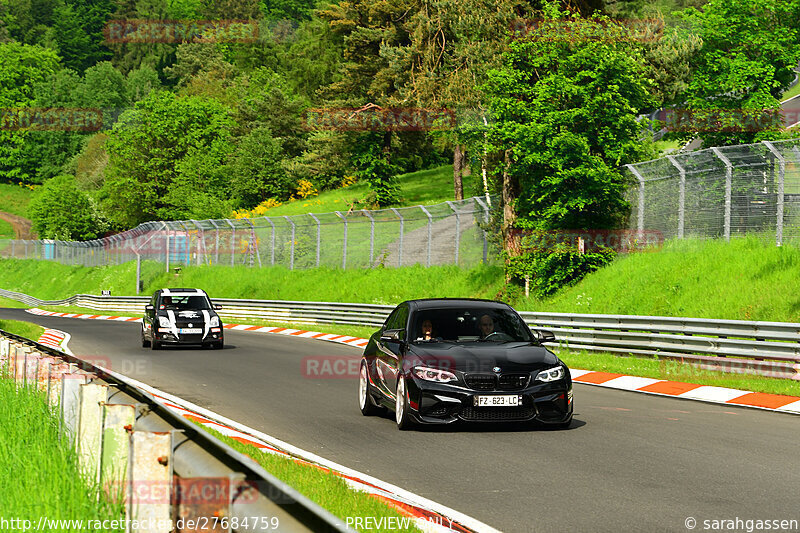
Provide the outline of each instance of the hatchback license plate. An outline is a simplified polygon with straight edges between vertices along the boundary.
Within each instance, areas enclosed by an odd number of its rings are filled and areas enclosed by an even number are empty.
[[[179,329],[179,334],[198,334],[202,333],[202,329],[198,328],[181,328],[183,329]]]
[[[474,406],[481,407],[493,407],[516,406],[520,405],[520,401],[521,397],[517,395],[483,395],[479,396],[474,396]]]

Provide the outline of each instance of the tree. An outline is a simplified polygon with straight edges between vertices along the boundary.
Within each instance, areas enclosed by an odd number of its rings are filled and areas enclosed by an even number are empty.
[[[0,109],[10,109],[28,107],[32,104],[34,97],[34,86],[52,74],[58,68],[58,58],[54,51],[37,46],[22,44],[13,41],[0,44]],[[29,165],[25,165],[25,158],[22,152],[28,132],[10,127],[8,131],[0,131],[0,180],[11,181],[32,181],[34,175]],[[4,117],[4,121],[13,119]]]
[[[226,172],[230,180],[230,195],[237,200],[237,207],[251,208],[268,198],[275,198],[283,201],[289,199],[294,191],[294,182],[282,165],[284,155],[280,141],[272,136],[272,132],[266,127],[258,127],[239,139],[236,150],[232,155]]]
[[[639,140],[642,127],[636,120],[637,112],[653,104],[648,82],[642,75],[644,68],[640,49],[627,36],[625,30],[600,18],[582,19],[555,11],[551,7],[540,25],[511,43],[501,69],[490,72],[486,90],[497,121],[490,131],[490,139],[502,157],[495,174],[502,177],[505,211],[502,227],[509,277],[533,278],[534,289],[543,294],[551,292],[560,285],[571,282],[607,261],[612,253],[604,248],[581,255],[574,248],[559,246],[551,250],[534,250],[517,256],[512,228],[547,232],[566,229],[612,229],[621,227],[629,210],[623,195],[625,184],[619,166],[650,155],[648,147]]]
[[[686,10],[684,17],[702,39],[702,47],[692,60],[693,77],[683,96],[689,119],[677,125],[678,129],[684,130],[684,137],[692,137],[699,132],[707,146],[748,143],[773,136],[779,136],[782,128],[777,112],[780,106],[779,99],[794,77],[794,71],[799,59],[796,4],[785,0],[774,2],[766,0],[710,0],[701,11],[691,8]]]
[[[34,230],[39,234],[40,238],[64,240],[88,240],[97,238],[103,225],[96,214],[87,195],[78,188],[73,176],[61,175],[48,180],[45,184],[37,189],[31,201],[28,211],[32,220]]]
[[[148,220],[222,217],[230,212],[231,206],[225,202],[227,181],[223,171],[224,165],[231,150],[230,133],[235,124],[222,104],[214,99],[195,97],[180,97],[167,92],[152,92],[149,96],[136,104],[134,110],[124,113],[110,134],[106,146],[111,159],[102,196],[110,218],[119,225],[129,227]]]

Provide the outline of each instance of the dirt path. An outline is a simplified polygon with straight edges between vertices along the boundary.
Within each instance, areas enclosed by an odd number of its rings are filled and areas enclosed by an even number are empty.
[[[36,235],[32,229],[32,222],[29,220],[20,216],[0,211],[0,219],[4,220],[11,224],[14,230],[17,239],[24,240],[36,239]]]

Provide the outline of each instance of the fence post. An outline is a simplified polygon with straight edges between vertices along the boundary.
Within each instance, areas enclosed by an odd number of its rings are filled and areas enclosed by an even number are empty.
[[[432,237],[432,216],[424,206],[420,205],[419,207],[425,214],[428,218],[428,226],[427,251],[426,266],[431,267],[431,259]]]
[[[785,159],[779,151],[774,146],[770,141],[762,141],[765,145],[779,161],[779,166],[778,189],[776,207],[777,214],[776,219],[776,246],[782,246],[783,233],[784,203],[784,198],[785,194],[784,190],[785,174]]]
[[[255,227],[251,219],[248,218],[246,219],[249,224],[251,229],[249,253],[250,257],[249,256],[250,267],[253,267],[253,251],[254,251],[260,269],[262,266],[258,245],[258,241],[257,237],[255,233]]]
[[[232,267],[234,266],[235,248],[235,243],[236,229],[234,224],[229,219],[225,219],[227,224],[231,227],[232,231],[231,238],[231,246],[230,244],[231,252],[231,257],[230,266]]]
[[[201,265],[201,252],[204,256],[205,252],[205,237],[204,232],[197,221],[193,219],[189,221],[191,221],[198,232],[198,244],[196,250],[197,258],[196,265],[199,266]],[[200,245],[202,241],[202,246]]]
[[[295,235],[296,231],[295,224],[290,218],[289,216],[283,216],[288,221],[291,226],[291,232],[290,255],[290,270],[293,270],[294,266],[295,248],[295,240],[296,236]]]
[[[209,223],[214,227],[215,231],[215,255],[214,264],[217,265],[219,261],[219,228],[214,220],[208,220]]]
[[[685,226],[685,193],[686,175],[685,170],[677,161],[674,156],[668,155],[667,158],[674,167],[678,169],[680,178],[679,185],[679,199],[678,222],[678,238],[684,238]]]
[[[165,234],[165,258],[166,272],[169,273],[170,261],[170,234],[171,230],[168,225],[164,222]]]
[[[347,254],[347,247],[348,227],[348,223],[345,215],[343,215],[338,210],[334,212],[343,220],[344,226],[343,241],[342,268],[346,270]]]
[[[394,213],[400,220],[400,225],[398,253],[398,267],[402,266],[403,241],[404,227],[404,219],[396,208],[390,208]]]
[[[374,218],[368,210],[363,209],[362,212],[369,218],[371,226],[370,235],[370,243],[369,262],[369,266],[372,267],[374,254],[374,237],[375,225]]]
[[[321,228],[319,219],[312,213],[309,214],[316,224],[316,264],[315,262],[316,267],[319,267],[320,261],[320,244]]]
[[[724,236],[727,241],[730,241],[731,221],[731,206],[732,184],[732,165],[730,161],[716,146],[710,149],[726,166],[725,202],[724,223]]]
[[[452,201],[447,201],[448,206],[452,209],[454,213],[456,218],[456,222],[455,249],[454,256],[455,264],[458,265],[459,259],[460,233],[460,215],[458,211],[454,205]]]
[[[269,217],[266,216],[262,218],[265,218],[271,227],[271,249],[270,262],[271,266],[274,266],[275,262],[275,250],[276,232],[274,224]]]
[[[644,218],[645,196],[645,183],[643,178],[636,168],[631,164],[627,164],[626,167],[637,179],[639,184],[638,195],[638,211],[637,230],[641,233],[644,229]]]
[[[483,262],[485,265],[488,261],[488,232],[484,227],[483,232]],[[484,223],[488,225],[489,219],[489,208],[479,197],[475,197],[476,202],[478,203],[483,210],[484,216]]]

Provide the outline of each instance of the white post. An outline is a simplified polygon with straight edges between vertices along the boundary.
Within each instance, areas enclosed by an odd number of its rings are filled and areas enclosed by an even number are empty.
[[[340,217],[344,223],[343,240],[342,265],[343,270],[346,269],[347,259],[347,247],[348,227],[348,223],[345,215],[338,211],[335,211],[336,215]]]
[[[425,207],[420,205],[420,209],[424,212],[428,219],[428,226],[427,251],[427,255],[426,264],[429,268],[431,265],[431,259],[432,237],[432,216]]]
[[[99,481],[100,460],[102,437],[103,404],[108,400],[108,386],[94,383],[79,385],[79,398],[77,428],[77,453],[81,474],[91,487]]]
[[[776,158],[779,162],[779,176],[776,208],[777,212],[776,219],[776,246],[782,246],[784,217],[784,198],[785,194],[784,189],[786,161],[782,154],[778,151],[770,141],[762,141]]]
[[[319,219],[313,213],[309,213],[309,214],[316,224],[316,263],[314,264],[319,268],[320,260],[321,228]]]
[[[644,231],[644,219],[645,197],[645,183],[643,178],[636,168],[631,164],[625,165],[637,179],[639,183],[638,196],[638,213],[637,228],[640,233]]]
[[[404,219],[403,217],[396,208],[390,208],[393,212],[400,220],[400,225],[398,253],[398,267],[402,266],[403,241],[404,227]]]
[[[715,155],[725,164],[726,168],[725,199],[724,228],[724,236],[726,240],[730,241],[731,225],[731,207],[732,185],[732,165],[730,161],[717,147],[713,147],[712,150]]]
[[[677,161],[674,156],[667,156],[667,158],[671,163],[679,172],[679,196],[678,219],[678,238],[683,240],[685,231],[685,194],[686,174],[685,170]]]
[[[460,236],[460,215],[457,209],[452,201],[447,201],[448,206],[452,209],[455,215],[456,219],[456,227],[455,244],[454,263],[458,266],[459,258]]]

